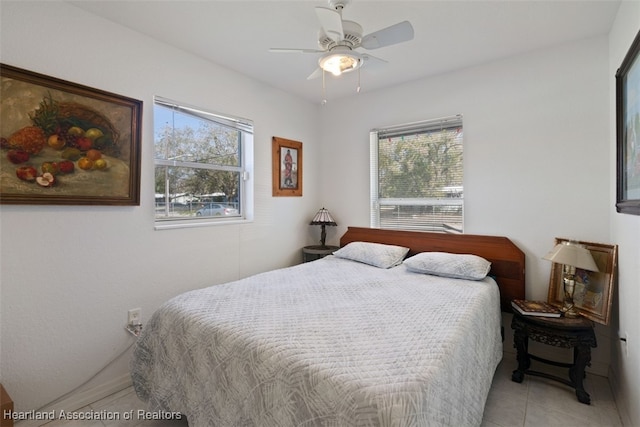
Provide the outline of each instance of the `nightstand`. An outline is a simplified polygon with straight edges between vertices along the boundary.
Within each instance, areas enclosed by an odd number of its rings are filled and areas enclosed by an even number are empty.
[[[319,259],[331,254],[340,248],[337,246],[325,246],[317,245],[315,246],[307,246],[302,249],[303,255],[303,262],[307,262]]]
[[[573,318],[558,317],[554,318],[522,315],[514,311],[511,327],[514,331],[514,345],[517,350],[518,367],[512,374],[512,381],[520,383],[523,381],[525,374],[539,376],[558,381],[575,389],[578,401],[585,404],[590,404],[590,395],[584,390],[583,381],[585,374],[585,368],[590,365],[591,357],[591,349],[597,345],[593,322],[583,317]],[[573,348],[573,364],[562,363],[545,359],[528,353],[528,343],[529,339],[545,344],[565,348]],[[531,365],[531,359],[551,365],[568,368],[568,379],[529,369]]]

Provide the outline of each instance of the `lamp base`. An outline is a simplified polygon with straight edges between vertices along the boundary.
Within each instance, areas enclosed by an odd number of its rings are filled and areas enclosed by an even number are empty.
[[[580,313],[576,310],[574,306],[566,306],[561,309],[562,312],[564,317],[571,318],[575,318],[580,317]]]
[[[580,316],[580,313],[576,310],[574,301],[575,283],[575,267],[564,265],[564,276],[563,280],[564,292],[564,298],[562,310],[564,317],[571,318],[576,318]]]
[[[326,233],[325,224],[322,224],[321,227],[321,238],[320,242],[322,247],[326,247],[325,243],[326,239]]]

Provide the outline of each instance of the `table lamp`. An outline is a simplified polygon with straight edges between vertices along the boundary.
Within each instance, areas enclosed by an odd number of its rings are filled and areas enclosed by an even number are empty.
[[[591,253],[585,246],[574,241],[564,241],[559,243],[548,253],[542,258],[555,263],[563,264],[563,287],[564,295],[562,311],[565,317],[575,318],[581,314],[576,310],[574,302],[575,282],[575,274],[576,268],[595,272],[599,271]]]
[[[310,223],[310,225],[321,225],[321,240],[320,240],[322,248],[326,248],[325,242],[326,238],[326,232],[325,228],[327,225],[332,226],[337,226],[337,224],[331,216],[328,210],[327,211],[323,206],[316,214]]]

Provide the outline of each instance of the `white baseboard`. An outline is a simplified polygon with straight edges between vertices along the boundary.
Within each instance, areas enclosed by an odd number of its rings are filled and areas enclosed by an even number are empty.
[[[44,408],[37,412],[50,412],[55,410],[56,415],[59,411],[72,412],[77,410],[127,388],[133,384],[130,376],[128,373],[122,375],[107,382],[86,390],[78,392],[54,404]],[[24,420],[16,423],[16,427],[39,427],[43,422],[39,420]]]
[[[632,426],[629,409],[626,404],[627,403],[619,393],[620,389],[620,384],[619,375],[612,365],[609,371],[609,379],[613,395],[623,426]]]

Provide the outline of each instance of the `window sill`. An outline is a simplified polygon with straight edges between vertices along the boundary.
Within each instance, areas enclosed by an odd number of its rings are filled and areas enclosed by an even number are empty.
[[[205,219],[199,220],[188,220],[184,221],[178,220],[160,221],[156,221],[154,225],[154,230],[163,230],[176,229],[191,228],[215,226],[229,225],[233,225],[251,223],[251,220],[244,218],[235,218],[231,219],[226,219],[222,220],[218,219],[214,220],[209,220]]]

